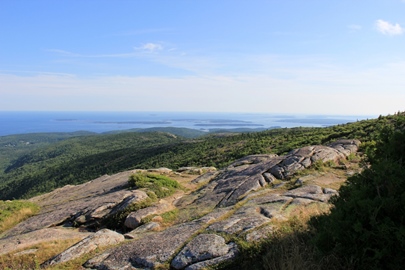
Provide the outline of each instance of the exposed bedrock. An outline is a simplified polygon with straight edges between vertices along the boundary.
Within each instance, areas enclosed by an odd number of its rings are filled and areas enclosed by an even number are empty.
[[[293,150],[284,156],[266,155],[258,155],[248,156],[236,161],[223,170],[219,171],[217,176],[211,180],[202,192],[197,196],[193,202],[204,207],[212,207],[219,206],[223,207],[235,204],[242,198],[249,193],[269,184],[276,179],[283,180],[288,179],[297,172],[309,167],[319,160],[323,162],[332,161],[337,162],[356,152],[360,144],[359,140],[340,140],[328,146],[316,145],[318,146],[309,146]]]

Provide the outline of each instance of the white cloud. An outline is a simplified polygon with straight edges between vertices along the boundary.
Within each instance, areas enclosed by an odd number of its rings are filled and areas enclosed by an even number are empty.
[[[394,24],[390,23],[390,22],[379,19],[375,23],[377,31],[385,35],[400,35],[404,33],[404,28],[401,27],[398,23]]]
[[[163,46],[159,44],[153,43],[148,43],[144,44],[144,45],[140,47],[140,49],[145,50],[150,52],[154,52],[158,51],[163,50]]]

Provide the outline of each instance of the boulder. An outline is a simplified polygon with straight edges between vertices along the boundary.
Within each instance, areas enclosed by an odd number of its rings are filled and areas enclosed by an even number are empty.
[[[153,206],[147,207],[134,212],[131,212],[126,218],[124,224],[127,228],[134,229],[142,224],[142,219],[148,216],[155,214],[159,214],[167,211],[171,207],[170,204],[166,203],[160,203],[160,204]]]
[[[220,236],[213,234],[200,234],[190,241],[171,262],[171,266],[176,269],[182,269],[191,264],[211,259],[225,255],[229,252],[230,246],[226,245],[224,238]]]
[[[87,253],[91,252],[99,248],[103,247],[117,244],[124,241],[125,239],[123,235],[107,229],[103,229],[84,239],[61,253],[41,264],[41,267],[46,267],[57,264],[69,261],[78,258],[83,255]]]
[[[185,270],[197,270],[206,269],[211,266],[217,265],[226,261],[230,261],[236,257],[238,253],[238,249],[236,244],[232,242],[228,244],[229,249],[228,253],[222,256],[214,258],[209,260],[203,261],[190,265],[185,268]]]

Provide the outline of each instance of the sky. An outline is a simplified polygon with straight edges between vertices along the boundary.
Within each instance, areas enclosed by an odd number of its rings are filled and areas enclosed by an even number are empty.
[[[309,114],[367,115],[385,115],[405,110],[405,0],[158,0],[34,0],[0,0],[0,111],[124,111],[233,112]]]

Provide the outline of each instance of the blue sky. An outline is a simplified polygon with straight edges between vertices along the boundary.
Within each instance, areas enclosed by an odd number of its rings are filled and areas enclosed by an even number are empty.
[[[190,1],[167,0],[123,1],[35,0],[0,0],[0,110],[125,111],[187,111],[284,113],[301,114],[350,114],[373,115],[394,113],[405,108],[405,0],[266,0],[196,0]]]

